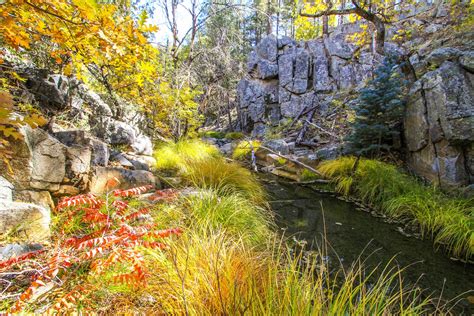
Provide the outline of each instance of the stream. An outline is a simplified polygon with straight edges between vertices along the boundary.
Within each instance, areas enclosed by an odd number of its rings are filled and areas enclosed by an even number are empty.
[[[458,296],[472,299],[474,292],[464,293],[474,289],[474,265],[451,260],[448,255],[441,250],[436,251],[431,240],[421,240],[401,234],[396,223],[386,223],[383,218],[374,217],[370,213],[358,210],[358,206],[353,203],[344,201],[329,193],[321,193],[310,188],[285,182],[266,175],[262,177],[269,196],[270,205],[275,214],[275,218],[278,225],[284,231],[286,236],[293,236],[297,239],[306,241],[310,245],[321,244],[325,225],[327,241],[336,252],[329,250],[328,259],[330,264],[341,260],[343,265],[349,265],[360,256],[367,261],[365,265],[370,268],[380,264],[384,267],[395,255],[394,263],[402,267],[407,267],[403,274],[405,284],[417,284],[439,298],[441,293],[444,300],[450,300]],[[469,303],[468,299],[463,299],[452,311],[458,315],[474,315],[474,304]]]

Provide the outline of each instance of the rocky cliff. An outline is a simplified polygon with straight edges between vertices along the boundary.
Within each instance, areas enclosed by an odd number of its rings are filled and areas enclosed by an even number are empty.
[[[278,39],[272,36],[263,39],[248,57],[248,74],[238,85],[239,116],[242,129],[258,137],[264,137],[267,131],[287,119],[294,119],[311,108],[316,109],[315,116],[324,120],[333,103],[347,103],[360,87],[364,86],[382,57],[372,53],[370,47],[359,47],[347,40],[347,36],[359,30],[355,25],[343,25],[332,32],[328,37],[304,42],[297,42],[289,38]],[[410,61],[406,71],[410,89],[403,128],[402,151],[406,154],[407,166],[420,176],[433,181],[451,185],[466,185],[474,183],[474,79],[473,69],[474,55],[471,33],[462,44],[456,43],[456,47],[448,47],[448,40],[423,41],[421,36],[400,47],[392,43],[386,43],[386,49],[402,54]],[[427,32],[436,33],[443,25],[431,23]],[[339,142],[338,147],[344,145],[334,137],[331,142]],[[327,147],[326,142],[314,145]]]
[[[8,163],[0,160],[0,233],[6,233],[13,229],[28,241],[38,241],[48,237],[49,233],[50,212],[54,207],[54,201],[61,197],[91,192],[100,194],[104,192],[107,181],[112,178],[119,181],[114,188],[124,189],[144,185],[159,185],[159,181],[150,171],[155,163],[151,138],[147,134],[147,120],[125,104],[121,104],[122,116],[113,115],[110,103],[75,78],[54,74],[32,67],[13,63],[12,65],[20,75],[26,79],[25,84],[26,88],[18,98],[22,102],[35,105],[46,117],[56,117],[46,127],[33,129],[28,126],[21,128],[22,139],[16,141],[11,149],[13,158]]]

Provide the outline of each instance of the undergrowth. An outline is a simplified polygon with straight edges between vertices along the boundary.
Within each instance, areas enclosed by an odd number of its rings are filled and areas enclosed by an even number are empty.
[[[234,163],[228,163],[205,145],[189,142],[160,149],[176,157],[180,153],[186,153],[166,164],[186,179],[187,188],[159,190],[145,196],[140,196],[147,188],[117,191],[104,197],[82,196],[65,199],[58,206],[53,242],[56,246],[38,253],[0,263],[1,274],[20,273],[22,277],[12,289],[30,294],[18,297],[14,296],[1,306],[28,312],[44,312],[51,308],[60,313],[136,314],[209,315],[245,314],[268,315],[386,315],[390,314],[411,315],[445,311],[440,305],[428,298],[418,289],[404,286],[401,268],[379,268],[367,271],[359,261],[348,267],[329,266],[325,251],[309,252],[293,249],[275,233],[273,219],[265,205],[263,189],[247,170]],[[44,265],[49,273],[25,274],[36,264]],[[206,148],[206,153],[196,154],[195,148]],[[171,235],[181,235],[177,238],[163,239]],[[52,282],[53,288],[44,287]]]
[[[261,145],[260,141],[256,140],[241,140],[237,145],[233,152],[232,157],[233,159],[240,160],[248,159],[253,151],[255,152]]]
[[[423,237],[432,238],[437,245],[444,245],[452,255],[466,259],[472,258],[474,251],[474,199],[464,198],[455,198],[448,196],[435,187],[427,187],[412,177],[398,170],[395,166],[374,160],[361,159],[354,173],[353,170],[356,159],[352,157],[343,157],[338,159],[323,162],[318,169],[326,176],[332,179],[338,192],[345,195],[353,194],[368,204],[377,208],[390,217],[409,220],[418,227]]]

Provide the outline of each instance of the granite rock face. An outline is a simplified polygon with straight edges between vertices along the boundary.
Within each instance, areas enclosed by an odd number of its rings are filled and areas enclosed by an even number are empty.
[[[242,130],[249,132],[258,137],[263,136],[267,127],[276,125],[283,119],[294,118],[306,108],[321,104],[320,111],[325,109],[331,98],[331,94],[339,90],[358,88],[370,77],[379,57],[374,56],[370,51],[361,48],[357,58],[354,55],[356,47],[346,40],[347,35],[353,33],[359,29],[343,26],[330,34],[326,39],[320,39],[303,42],[298,42],[287,37],[277,39],[273,36],[265,37],[248,57],[248,75],[238,83],[238,89],[239,113]]]
[[[239,115],[242,130],[256,137],[264,137],[268,128],[286,120],[296,118],[307,109],[316,107],[315,116],[323,115],[330,102],[346,91],[358,90],[371,78],[374,70],[382,60],[382,56],[373,53],[367,48],[356,47],[347,40],[347,36],[357,31],[357,26],[344,25],[334,30],[327,38],[301,42],[285,37],[278,39],[271,36],[263,40],[249,56],[248,75],[239,82],[237,94]],[[407,107],[405,111],[402,149],[406,154],[406,161],[409,168],[426,179],[446,185],[462,186],[474,183],[474,51],[466,48],[441,46],[435,47],[430,44],[426,49],[422,48],[405,57],[409,62],[405,71],[410,79]],[[403,50],[392,43],[386,43],[386,50],[404,54]]]
[[[446,185],[462,186],[474,183],[474,74],[469,71],[468,60],[472,58],[473,51],[462,51],[453,48],[445,47],[433,51],[425,58],[416,60],[416,68],[421,76],[412,86],[409,96],[404,123],[404,132],[408,154],[408,166],[416,173],[432,181]]]

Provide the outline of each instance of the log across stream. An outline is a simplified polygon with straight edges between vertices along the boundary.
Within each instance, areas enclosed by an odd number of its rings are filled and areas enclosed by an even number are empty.
[[[393,263],[406,268],[403,274],[405,284],[416,284],[436,296],[442,295],[444,299],[449,300],[461,295],[462,299],[453,311],[456,314],[474,315],[474,305],[472,301],[474,291],[474,265],[451,260],[442,250],[436,250],[430,240],[422,240],[404,235],[399,232],[399,225],[386,223],[382,218],[377,218],[366,212],[360,211],[356,204],[344,201],[331,194],[318,192],[310,188],[282,181],[273,176],[263,175],[264,183],[269,195],[270,204],[280,228],[284,229],[286,237],[294,235],[296,239],[306,241],[309,245],[321,243],[324,230],[326,234],[326,239],[334,251],[329,250],[328,260],[337,265],[340,259],[343,265],[348,265],[359,257],[361,253],[369,268],[378,265],[384,266],[394,258]]]

